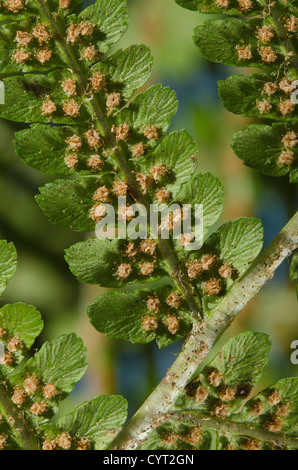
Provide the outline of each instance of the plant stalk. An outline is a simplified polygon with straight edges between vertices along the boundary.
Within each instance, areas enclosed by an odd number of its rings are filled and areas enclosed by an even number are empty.
[[[34,435],[33,431],[29,429],[21,411],[12,403],[10,396],[6,389],[5,385],[2,381],[0,384],[0,411],[3,418],[6,422],[10,428],[14,439],[20,448],[24,450],[39,450],[40,447],[38,438]]]
[[[224,434],[228,433],[239,437],[243,436],[262,441],[269,442],[280,447],[287,447],[298,448],[298,443],[297,438],[293,438],[281,432],[271,432],[258,425],[252,423],[230,422],[225,421],[219,418],[215,418],[209,415],[192,411],[182,412],[179,411],[174,413],[170,413],[170,418],[175,419],[191,426],[198,426],[210,430],[219,432]]]
[[[203,324],[194,326],[187,339],[180,354],[161,382],[137,412],[110,445],[109,449],[118,449],[133,450],[137,448],[159,422],[160,416],[168,413],[180,394],[184,392],[184,388],[192,378],[215,344],[232,322],[237,315],[266,282],[272,278],[276,269],[298,246],[298,211],[271,243],[257,258],[243,275],[233,285],[219,304],[212,310]]]

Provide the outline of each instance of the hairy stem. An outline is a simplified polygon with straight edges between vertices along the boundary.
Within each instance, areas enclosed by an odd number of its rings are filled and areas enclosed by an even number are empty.
[[[11,430],[12,435],[14,439],[17,443],[20,448],[24,450],[39,450],[39,440],[34,434],[28,427],[26,422],[21,413],[11,400],[10,396],[5,387],[4,383],[0,383],[0,411],[2,416]]]
[[[182,351],[175,362],[161,382],[130,421],[114,440],[110,447],[116,449],[134,449],[138,447],[158,422],[160,415],[168,413],[178,397],[182,392],[212,348],[237,315],[249,301],[272,276],[282,261],[290,255],[292,251],[298,247],[298,211],[271,243],[259,256],[242,276],[237,280],[217,307],[211,311],[204,324],[194,326],[185,343]]]
[[[271,432],[259,426],[252,423],[228,422],[219,418],[215,418],[203,413],[197,414],[199,413],[194,411],[180,412],[179,411],[174,413],[170,413],[170,419],[176,419],[183,422],[184,424],[188,424],[194,426],[199,426],[205,429],[217,431],[221,433],[228,433],[239,437],[244,436],[266,442],[271,442],[280,447],[293,447],[297,448],[297,439],[287,436],[281,432]]]

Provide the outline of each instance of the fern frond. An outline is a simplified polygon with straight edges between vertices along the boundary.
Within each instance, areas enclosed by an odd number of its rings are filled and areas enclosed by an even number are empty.
[[[22,7],[15,12],[18,21],[14,23],[10,3],[4,3],[3,16],[11,21],[2,25],[2,45],[1,66],[5,84],[6,100],[0,108],[0,115],[7,119],[31,123],[31,127],[17,133],[15,142],[16,152],[26,163],[51,174],[75,175],[68,179],[60,179],[43,187],[36,199],[46,216],[54,223],[80,231],[93,231],[105,213],[104,203],[116,205],[118,196],[126,196],[128,205],[122,214],[130,221],[132,204],[142,204],[150,213],[150,204],[159,203],[169,207],[173,204],[203,204],[204,238],[220,216],[223,206],[223,191],[219,180],[209,173],[198,174],[198,147],[185,130],[165,135],[177,107],[176,93],[157,84],[134,97],[134,93],[148,80],[153,59],[145,46],[134,46],[105,56],[111,45],[119,39],[127,27],[126,1],[122,0],[100,0],[77,15],[70,13],[77,4],[70,1],[57,1],[30,0],[26,3],[19,0]],[[161,347],[184,336],[194,323],[198,325],[258,254],[262,245],[262,229],[259,220],[241,218],[220,228],[199,251],[187,251],[188,237],[163,239],[156,234],[143,240],[102,240],[94,238],[71,247],[65,255],[70,268],[80,281],[116,288],[115,292],[99,297],[88,312],[93,325],[110,336],[121,337],[137,342],[157,341]],[[172,210],[168,219],[168,226],[171,233],[178,215]],[[167,286],[161,290],[152,286],[152,281],[166,282]],[[132,283],[129,294],[120,290]],[[191,238],[195,220],[193,216],[189,235]]]
[[[29,352],[36,338],[42,332],[43,324],[40,313],[32,306],[21,303],[2,306],[0,314],[0,382],[0,450],[31,450],[74,449],[78,450],[105,449],[115,436],[126,419],[126,402],[121,396],[100,396],[88,402],[83,403],[54,424],[51,420],[58,411],[61,401],[66,398],[86,372],[86,350],[81,339],[74,334],[63,335],[55,340],[44,343],[40,350],[26,362],[22,362]],[[1,241],[0,284],[7,283],[7,272],[12,273],[16,268],[15,250],[12,244]]]
[[[248,166],[259,170],[268,175],[277,176],[289,174],[291,182],[297,182],[298,169],[297,148],[298,138],[297,109],[298,61],[297,56],[298,44],[297,35],[298,29],[297,0],[279,0],[272,2],[265,0],[215,0],[210,2],[203,0],[175,0],[183,7],[207,13],[219,13],[229,15],[222,19],[210,20],[195,29],[194,40],[208,60],[240,67],[256,67],[264,70],[264,72],[250,75],[232,75],[227,79],[219,82],[219,93],[227,110],[245,116],[264,120],[264,124],[251,124],[246,130],[237,132],[233,138],[232,147],[237,156]]]
[[[221,351],[186,387],[185,392],[180,395],[172,409],[163,419],[162,423],[150,434],[141,449],[181,450],[185,449],[210,450],[212,445],[212,433],[216,434],[216,450],[275,450],[298,449],[298,443],[297,439],[298,433],[297,423],[298,403],[298,378],[283,379],[248,400],[254,385],[258,382],[266,365],[271,347],[271,343],[267,335],[259,333],[245,332],[227,342]]]

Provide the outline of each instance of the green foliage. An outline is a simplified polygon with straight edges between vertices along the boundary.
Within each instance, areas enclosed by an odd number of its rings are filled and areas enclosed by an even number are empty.
[[[149,77],[152,66],[152,58],[147,46],[134,46],[106,55],[111,46],[121,37],[127,26],[127,9],[125,0],[99,0],[77,16],[69,14],[78,2],[34,0],[15,11],[17,23],[7,5],[2,12],[6,22],[2,27],[1,71],[4,76],[6,99],[0,110],[0,115],[7,119],[30,123],[31,127],[16,133],[15,150],[24,162],[50,174],[73,177],[54,181],[44,186],[36,198],[39,205],[51,222],[80,231],[92,231],[105,214],[104,203],[111,203],[116,208],[118,196],[127,196],[126,222],[131,223],[129,213],[132,203],[142,203],[148,210],[151,203],[162,203],[166,207],[174,203],[203,205],[203,226],[205,239],[223,210],[223,189],[218,179],[208,173],[198,173],[198,147],[185,130],[166,135],[170,120],[177,110],[176,94],[169,88],[155,85],[133,96]],[[144,240],[113,240],[91,239],[67,249],[66,258],[71,270],[80,281],[120,290],[98,298],[88,312],[95,328],[111,336],[145,343],[155,339],[160,346],[164,346],[186,335],[194,322],[220,300],[236,279],[257,255],[261,248],[262,231],[258,221],[242,219],[226,224],[208,240],[201,251],[187,251],[187,238],[173,238],[172,231],[185,215],[172,209],[166,223],[170,230],[170,240],[161,240],[156,232]],[[168,287],[161,290],[150,287],[149,282],[164,279]],[[120,291],[128,284],[132,284],[129,293]],[[191,232],[195,221],[193,215]]]
[[[240,67],[255,67],[264,69],[264,73],[256,73],[249,75],[233,75],[219,82],[219,94],[226,109],[231,112],[259,120],[264,119],[264,123],[251,124],[246,129],[235,134],[231,145],[236,155],[248,166],[261,171],[265,174],[277,177],[289,174],[290,182],[298,183],[298,162],[297,155],[298,134],[296,93],[298,73],[297,51],[298,47],[297,36],[298,27],[297,8],[297,1],[279,0],[273,3],[260,0],[189,0],[176,0],[177,3],[186,8],[207,13],[225,13],[234,17],[228,16],[224,19],[212,19],[195,29],[194,41],[208,60]],[[290,278],[297,281],[297,264],[294,256],[291,266]]]
[[[0,295],[2,294],[9,281],[13,276],[15,272],[17,263],[16,260],[16,252],[14,247],[12,243],[9,244],[5,241],[0,241]]]
[[[176,94],[169,88],[157,84],[137,94],[150,76],[153,60],[147,47],[141,45],[107,54],[127,28],[127,9],[125,0],[99,0],[78,15],[72,14],[80,4],[79,0],[6,0],[0,11],[0,66],[5,85],[5,104],[0,106],[0,114],[4,119],[31,124],[15,135],[16,152],[24,162],[44,172],[64,177],[42,187],[36,199],[43,212],[52,223],[80,231],[93,231],[106,214],[105,203],[111,203],[118,211],[117,230],[121,229],[118,197],[126,197],[126,224],[136,223],[135,213],[131,214],[133,204],[140,203],[147,209],[157,202],[170,212],[167,221],[144,239],[130,237],[105,239],[91,238],[66,249],[66,262],[79,281],[114,289],[99,296],[87,311],[93,327],[110,337],[125,339],[135,343],[147,343],[154,340],[162,348],[186,336],[192,328],[205,339],[195,346],[196,358],[203,359],[221,330],[221,325],[212,326],[211,310],[223,300],[235,283],[247,270],[261,250],[263,231],[260,221],[253,218],[240,218],[213,231],[223,209],[223,191],[220,181],[209,173],[199,174],[198,147],[185,130],[166,134],[177,107]],[[86,371],[86,350],[81,339],[74,334],[63,335],[45,344],[28,360],[29,351],[42,328],[41,316],[34,307],[19,303],[5,306],[0,311],[0,337],[5,347],[0,367],[0,449],[105,449],[111,447],[126,418],[126,401],[120,396],[101,396],[80,405],[60,419],[54,420],[61,401],[71,393]],[[173,387],[164,408],[169,414],[153,416],[139,414],[146,424],[153,429],[139,449],[211,449],[215,438],[219,449],[297,448],[297,379],[285,379],[247,401],[253,387],[260,378],[269,354],[270,342],[266,335],[248,332],[229,341],[218,355],[202,370],[198,370],[184,390],[182,377],[169,374],[164,382]],[[266,124],[253,125],[235,136],[232,148],[246,163],[276,176],[289,173],[293,182],[297,177],[295,154],[297,122],[296,110],[289,97],[297,70],[292,53],[297,45],[292,29],[296,29],[293,6],[279,1],[267,11],[262,1],[237,0],[179,0],[181,6],[206,12],[255,15],[259,18],[214,20],[196,30],[195,40],[209,59],[235,65],[262,66],[264,73],[247,76],[235,75],[220,84],[220,94],[227,109],[245,116],[268,119]],[[173,204],[203,205],[204,244],[200,249],[187,250],[195,225],[194,215],[187,236],[174,237],[174,229],[185,216]],[[15,271],[16,257],[14,247],[0,241],[0,295]],[[297,280],[297,260],[294,256],[291,266],[291,280]],[[183,374],[193,359],[189,356],[178,372]],[[171,237],[166,240],[159,236],[166,227]],[[282,35],[277,13],[283,15]],[[177,380],[181,394],[175,393]]]
[[[134,343],[147,343],[155,339],[160,347],[166,346],[186,335],[189,329],[192,319],[186,304],[184,303],[177,308],[170,308],[167,302],[168,297],[172,291],[171,287],[163,287],[155,290],[149,289],[136,290],[132,292],[111,292],[100,296],[96,299],[95,304],[89,307],[88,312],[89,317],[94,327],[108,336],[116,338],[123,338],[131,341]],[[150,310],[150,305],[155,303],[158,298],[158,303],[151,315],[147,315]]]
[[[297,156],[298,131],[297,122],[297,106],[294,100],[296,93],[298,74],[297,49],[298,45],[297,38],[298,23],[297,14],[297,1],[279,0],[273,4],[262,0],[176,0],[177,3],[186,8],[207,13],[224,13],[230,15],[223,19],[213,19],[195,29],[194,41],[209,60],[241,67],[255,67],[264,69],[264,73],[255,73],[249,76],[243,75],[234,75],[225,80],[219,82],[219,93],[227,110],[248,117],[271,120],[263,124],[253,124],[245,130],[235,134],[232,145],[234,152],[248,166],[259,170],[266,174],[274,176],[290,175],[290,181],[296,183],[298,163]]]
[[[120,429],[126,418],[126,401],[120,396],[100,396],[88,402],[83,403],[53,424],[51,419],[57,413],[61,401],[65,399],[86,372],[86,350],[81,339],[74,334],[63,335],[55,340],[45,343],[25,364],[23,361],[43,327],[40,313],[34,307],[21,303],[2,306],[0,314],[0,338],[4,347],[0,367],[0,409],[1,413],[0,432],[0,449],[10,450],[27,449],[32,446],[36,449],[105,449]],[[4,258],[4,263],[0,263],[1,269],[4,267],[11,272],[15,269],[15,250],[12,244],[6,245],[2,241],[0,246],[6,246],[12,255],[10,261]]]
[[[197,374],[187,386],[184,393],[179,396],[169,416],[164,418],[165,422],[150,434],[142,449],[210,449],[212,441],[211,435],[215,433],[216,437],[216,446],[218,450],[254,450],[291,449],[298,448],[297,435],[297,392],[298,378],[283,379],[249,399],[254,385],[258,382],[266,365],[271,347],[271,343],[267,335],[259,333],[245,332],[232,339],[226,343],[219,354]]]

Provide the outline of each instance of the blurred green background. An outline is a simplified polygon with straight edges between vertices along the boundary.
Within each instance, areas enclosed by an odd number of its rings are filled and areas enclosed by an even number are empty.
[[[179,344],[160,350],[153,344],[144,346],[109,340],[94,330],[87,319],[86,308],[103,289],[79,284],[70,273],[64,258],[64,249],[88,236],[51,225],[41,212],[34,200],[40,186],[54,178],[26,166],[15,155],[12,143],[15,131],[23,127],[0,119],[0,238],[15,242],[18,253],[18,270],[0,302],[4,303],[22,301],[33,304],[41,311],[45,324],[44,330],[36,344],[37,348],[45,340],[52,339],[63,333],[74,331],[82,337],[88,349],[89,370],[84,379],[78,384],[72,397],[63,404],[63,411],[81,400],[91,398],[101,393],[120,393],[128,399],[130,415],[136,410],[160,380],[172,363],[181,348]],[[233,153],[229,145],[233,133],[245,127],[249,121],[224,110],[217,93],[217,81],[236,71],[226,66],[208,63],[193,44],[192,37],[194,27],[205,20],[207,16],[181,9],[171,0],[128,0],[130,15],[130,27],[117,47],[126,47],[133,43],[144,43],[150,47],[155,59],[152,77],[148,85],[159,82],[176,90],[179,101],[179,110],[172,122],[171,129],[187,128],[200,146],[200,171],[210,171],[221,179],[225,190],[225,207],[220,223],[242,216],[256,216],[261,218],[265,229],[265,246],[269,243],[293,213],[297,204],[297,193],[286,177],[277,179],[263,176],[243,165]],[[269,333],[273,343],[272,353],[260,386],[264,387],[283,377],[298,375],[298,366],[290,364],[291,342],[298,338],[298,314],[294,288],[288,281],[288,259],[279,269],[274,277],[242,312],[220,342],[247,329]],[[84,7],[92,2],[84,1]]]

